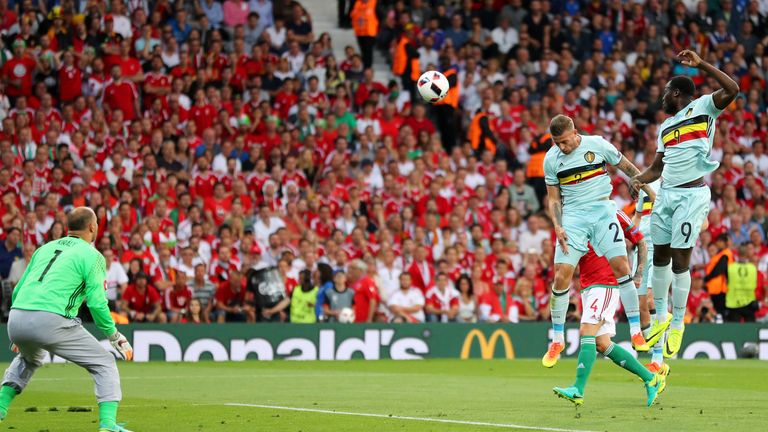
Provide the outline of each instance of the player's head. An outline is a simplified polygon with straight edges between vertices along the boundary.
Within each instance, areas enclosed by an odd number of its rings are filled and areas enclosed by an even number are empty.
[[[552,139],[555,145],[558,146],[563,153],[568,154],[572,152],[580,143],[580,137],[575,128],[573,121],[570,117],[563,115],[558,115],[551,119],[549,128]]]
[[[677,76],[673,78],[666,84],[662,98],[662,107],[665,113],[671,115],[675,114],[686,105],[687,105],[694,96],[696,88],[695,84],[691,78],[686,76]]]
[[[98,232],[98,223],[97,218],[93,210],[88,207],[79,207],[72,210],[67,216],[68,231],[69,235],[75,235],[90,243],[94,241]]]

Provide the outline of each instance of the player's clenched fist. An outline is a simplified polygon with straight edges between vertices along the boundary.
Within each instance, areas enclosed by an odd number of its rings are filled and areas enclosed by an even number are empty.
[[[129,361],[133,360],[133,349],[126,337],[118,331],[108,338],[111,344],[124,360]]]

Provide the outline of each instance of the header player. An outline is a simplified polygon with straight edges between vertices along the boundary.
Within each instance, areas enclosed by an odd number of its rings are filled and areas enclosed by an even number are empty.
[[[605,258],[598,256],[592,249],[579,260],[581,293],[583,310],[581,319],[580,334],[581,338],[575,384],[566,388],[556,387],[552,390],[558,396],[566,399],[577,405],[582,405],[586,385],[598,352],[609,358],[616,364],[641,378],[644,382],[647,394],[647,406],[652,406],[659,394],[663,392],[666,386],[665,376],[658,374],[654,374],[647,369],[629,352],[610,340],[615,334],[614,316],[619,302],[616,279]],[[626,214],[620,213],[619,218],[627,218]],[[632,230],[630,223],[627,229]],[[643,238],[638,233],[638,239]]]
[[[672,298],[673,314],[663,356],[670,358],[676,355],[682,343],[684,328],[683,322],[691,283],[690,270],[690,257],[702,225],[707,217],[711,198],[709,188],[704,181],[704,176],[718,169],[719,163],[709,159],[715,135],[715,121],[725,108],[733,102],[739,93],[739,85],[726,74],[703,60],[694,51],[684,50],[677,56],[683,65],[696,68],[715,79],[722,88],[710,94],[695,98],[696,87],[692,79],[685,76],[674,77],[666,84],[662,100],[663,109],[670,117],[663,122],[659,129],[656,158],[646,171],[632,179],[632,188],[634,192],[661,177],[662,184],[651,215],[651,228],[654,245],[654,262],[651,281],[657,318],[650,333],[657,333],[666,321],[668,292],[666,288],[672,283]]]
[[[603,137],[581,135],[576,131],[572,119],[563,115],[557,115],[550,121],[550,131],[555,145],[547,152],[544,162],[545,179],[549,198],[549,206],[559,246],[555,248],[555,280],[552,290],[553,302],[568,302],[566,295],[577,263],[588,250],[589,242],[597,254],[608,260],[618,282],[622,301],[626,310],[638,310],[639,306],[636,287],[631,277],[623,233],[616,218],[617,206],[610,198],[613,189],[605,164],[614,165],[630,177],[637,175],[640,171]],[[551,367],[557,362],[557,357],[564,347],[564,331],[555,327],[553,343],[543,362],[545,366]],[[642,334],[639,319],[631,325],[633,347],[638,351],[648,351],[648,347]],[[653,192],[645,185],[643,189],[653,197]]]
[[[106,336],[120,355],[126,360],[132,360],[133,350],[126,338],[117,330],[107,305],[105,258],[91,245],[98,232],[98,221],[94,212],[88,207],[78,207],[68,214],[68,236],[45,244],[34,253],[26,270],[14,290],[7,328],[10,339],[18,353],[5,373],[0,390],[0,419],[5,418],[13,398],[24,390],[35,372],[41,365],[47,351],[85,368],[94,378],[96,396],[99,404],[100,432],[128,432],[116,420],[118,405],[122,397],[119,374],[113,356],[103,348],[97,339],[83,328],[77,314],[82,302],[86,302],[98,329]]]

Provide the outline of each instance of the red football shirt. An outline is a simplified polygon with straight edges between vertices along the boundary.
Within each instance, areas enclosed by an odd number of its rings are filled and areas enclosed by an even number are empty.
[[[379,293],[374,281],[369,276],[364,276],[360,279],[351,285],[355,293],[353,300],[355,313],[355,322],[359,323],[366,322],[368,317],[371,302],[380,302],[380,298]]]
[[[3,67],[2,72],[3,76],[8,80],[5,91],[7,95],[11,97],[28,96],[32,96],[33,75],[36,65],[36,61],[27,55],[21,58],[13,58],[7,61]],[[13,83],[14,80],[20,80],[19,86]]]
[[[60,90],[60,100],[63,102],[73,101],[82,94],[82,71],[76,66],[64,66],[59,70]]]
[[[135,110],[135,102],[139,96],[136,88],[134,84],[128,81],[123,81],[119,82],[111,82],[105,87],[103,97],[103,103],[112,110],[118,109],[122,111],[125,119],[130,121],[136,119],[138,114]]]
[[[153,305],[161,301],[161,297],[155,288],[148,284],[144,293],[140,293],[132,283],[126,289],[122,297],[128,304],[129,309],[138,313],[149,313],[153,311]]]

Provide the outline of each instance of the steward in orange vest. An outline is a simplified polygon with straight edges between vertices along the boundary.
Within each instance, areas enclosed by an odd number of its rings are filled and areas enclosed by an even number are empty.
[[[492,154],[496,155],[497,145],[497,140],[490,119],[489,114],[486,110],[485,103],[483,103],[484,106],[480,108],[471,121],[469,127],[468,136],[472,149],[479,158],[485,150],[489,150]]]
[[[711,257],[710,261],[705,268],[706,273],[705,280],[706,286],[714,307],[718,313],[724,316],[726,311],[725,300],[728,289],[727,281],[728,265],[734,262],[733,252],[728,247],[729,238],[727,234],[722,234],[716,238],[715,243],[719,253]]]
[[[446,96],[441,101],[434,104],[433,108],[437,127],[440,133],[443,146],[449,154],[457,141],[457,132],[460,121],[457,117],[459,101],[459,93],[460,89],[457,77],[457,69],[451,65],[450,60],[447,56],[440,56],[440,67],[447,79],[450,87]]]
[[[363,63],[365,68],[370,68],[373,60],[373,53],[375,45],[375,39],[378,32],[379,22],[376,13],[376,6],[377,0],[357,0],[350,14],[352,25],[360,47],[362,56]]]
[[[421,74],[419,58],[414,36],[414,26],[411,22],[405,25],[405,31],[401,36],[396,45],[393,57],[392,66],[392,73],[397,76],[401,77],[403,90],[410,92],[412,104],[416,99],[416,82]]]
[[[544,178],[544,172],[543,163],[547,152],[552,146],[552,138],[550,133],[546,132],[535,137],[530,144],[529,149],[530,158],[527,164],[526,175],[529,184],[533,187],[540,202],[546,194],[546,184]]]

